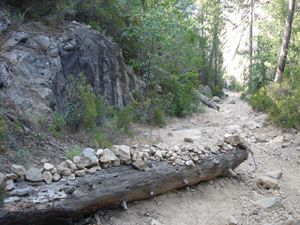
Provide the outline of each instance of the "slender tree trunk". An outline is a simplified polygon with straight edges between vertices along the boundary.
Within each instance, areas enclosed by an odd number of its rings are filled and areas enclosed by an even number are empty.
[[[281,49],[277,68],[274,82],[278,82],[281,81],[282,77],[283,74],[285,69],[287,56],[290,39],[291,36],[292,26],[294,14],[296,0],[289,0],[289,8],[288,15],[286,21],[284,36],[283,36]]]
[[[252,73],[253,57],[253,24],[254,16],[253,18],[254,10],[254,0],[250,0],[250,21],[249,38],[249,74],[251,77]]]

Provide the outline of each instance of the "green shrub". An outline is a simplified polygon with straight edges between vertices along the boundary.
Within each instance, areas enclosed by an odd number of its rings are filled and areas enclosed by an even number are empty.
[[[160,84],[163,89],[163,95],[159,97],[159,102],[162,107],[166,113],[172,116],[178,116],[180,117],[188,115],[194,112],[194,105],[199,103],[195,93],[199,88],[199,75],[196,73],[185,73],[179,77],[177,76],[167,76],[159,80]]]
[[[154,111],[153,119],[152,120],[153,124],[158,126],[161,127],[165,126],[166,124],[164,113],[159,109],[157,108],[155,108]]]
[[[117,128],[121,129],[126,133],[128,133],[131,127],[131,126],[133,119],[132,112],[132,108],[130,107],[125,107],[125,108],[117,110],[116,111],[116,115],[117,119],[116,124]]]
[[[101,131],[97,130],[93,132],[92,137],[92,144],[99,148],[109,148],[113,145],[112,144],[111,142]]]
[[[3,203],[4,198],[7,196],[7,191],[6,193],[5,186],[2,184],[0,184],[0,205],[4,204]]]
[[[250,103],[255,110],[260,111],[266,111],[272,107],[273,105],[273,101],[269,95],[268,94],[268,89],[265,87],[263,87],[255,94],[250,98]]]
[[[72,157],[78,156],[82,153],[82,149],[78,146],[77,146],[73,147],[74,148],[68,150],[65,154],[67,158],[72,159],[74,158]]]
[[[53,136],[57,138],[61,138],[65,130],[66,123],[64,118],[62,114],[58,112],[56,112],[53,119],[52,123],[49,129]]]
[[[0,150],[4,150],[6,146],[7,142],[7,132],[8,128],[5,120],[0,114]]]
[[[100,98],[94,94],[93,90],[91,86],[87,81],[82,73],[78,78],[72,76],[68,82],[67,95],[67,106],[64,113],[67,126],[75,130],[81,127],[89,130],[93,130],[97,126],[97,122],[102,115],[100,114],[102,113],[104,104]]]
[[[26,166],[29,160],[30,161],[32,158],[32,154],[31,150],[26,149],[22,148],[23,149],[20,149],[16,152],[15,163],[18,164]]]
[[[227,88],[230,90],[237,91],[238,91],[238,92],[242,90],[242,86],[241,85],[234,76],[230,76],[227,78],[228,84]]]
[[[289,128],[290,127],[296,128],[300,129],[300,90],[299,86],[295,84],[291,84],[290,82],[282,82],[284,83],[269,85],[271,86],[261,88],[258,92],[251,97],[250,102],[254,109],[262,111],[267,111],[269,114],[272,121],[281,126]]]

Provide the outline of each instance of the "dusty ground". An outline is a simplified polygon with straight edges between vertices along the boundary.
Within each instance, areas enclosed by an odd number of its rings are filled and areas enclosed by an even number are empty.
[[[252,157],[235,170],[238,174],[238,178],[221,178],[208,182],[201,183],[186,190],[175,191],[149,200],[129,204],[127,212],[123,210],[101,211],[93,216],[90,224],[113,225],[227,225],[230,220],[237,220],[237,224],[250,225],[285,225],[300,224],[300,149],[293,143],[295,139],[299,140],[300,135],[291,135],[280,129],[275,127],[268,122],[265,114],[254,112],[248,104],[239,99],[239,95],[235,93],[229,93],[229,98],[220,104],[221,108],[220,112],[207,109],[205,113],[186,119],[172,120],[169,125],[162,129],[144,131],[141,135],[150,141],[161,139],[164,143],[182,144],[184,137],[189,137],[194,139],[196,143],[205,143],[214,142],[228,132],[239,132],[250,145],[255,155],[258,166],[256,171]],[[270,171],[281,170],[283,175],[279,182],[280,190],[261,190],[256,185],[257,178],[269,172]],[[273,208],[262,208],[255,204],[257,200],[279,196],[280,200]],[[231,104],[233,99],[236,104]],[[288,140],[284,141],[283,135]]]

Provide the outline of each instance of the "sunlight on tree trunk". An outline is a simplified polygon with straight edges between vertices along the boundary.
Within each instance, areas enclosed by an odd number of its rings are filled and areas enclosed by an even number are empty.
[[[289,0],[289,8],[288,15],[286,21],[286,23],[284,35],[282,40],[282,44],[279,58],[278,63],[278,65],[276,73],[274,82],[278,82],[281,81],[284,71],[286,63],[287,56],[290,39],[291,35],[293,19],[294,15],[295,5],[296,0]]]
[[[250,0],[250,19],[249,36],[249,73],[250,77],[252,73],[253,55],[253,23],[254,17],[253,19],[254,9],[254,0]]]

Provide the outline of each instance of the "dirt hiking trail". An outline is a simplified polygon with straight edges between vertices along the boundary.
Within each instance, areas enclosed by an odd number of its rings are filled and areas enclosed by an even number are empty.
[[[293,130],[284,130],[273,126],[267,119],[267,115],[253,111],[247,102],[241,101],[238,93],[228,92],[229,97],[220,103],[220,112],[209,109],[204,113],[185,119],[173,119],[165,128],[149,131],[151,135],[168,144],[182,144],[185,137],[192,138],[196,144],[209,144],[214,143],[226,133],[239,133],[251,147],[258,167],[256,170],[252,156],[236,169],[237,177],[222,177],[209,182],[204,182],[190,188],[173,192],[156,197],[150,200],[132,203],[128,205],[128,210],[118,210],[100,211],[89,218],[90,224],[113,225],[224,225],[229,224],[256,225],[300,225],[300,134]],[[259,189],[256,182],[260,177],[277,176],[282,172],[282,177],[276,180],[280,189]]]

